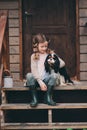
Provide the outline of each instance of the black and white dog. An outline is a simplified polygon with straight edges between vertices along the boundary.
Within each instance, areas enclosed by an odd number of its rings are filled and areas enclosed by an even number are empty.
[[[58,56],[54,53],[50,54],[48,54],[47,59],[46,57],[45,64],[44,62],[46,73],[47,71],[50,75],[54,70],[55,73],[59,73],[60,75],[60,85],[65,85],[63,84],[66,83],[64,84],[69,83],[73,84],[73,82],[70,78],[66,70],[66,67],[65,66],[61,68],[60,67],[60,62]],[[61,75],[63,77],[64,81],[64,83],[62,82],[63,80],[61,80]]]

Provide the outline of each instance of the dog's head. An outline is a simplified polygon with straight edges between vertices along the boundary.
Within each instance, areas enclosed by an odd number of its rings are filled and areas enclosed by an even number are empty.
[[[47,59],[46,57],[45,64],[44,62],[46,72],[51,73],[51,69],[53,69],[56,74],[59,70],[59,67],[60,63],[58,57],[55,53],[51,53],[53,54],[48,54]]]

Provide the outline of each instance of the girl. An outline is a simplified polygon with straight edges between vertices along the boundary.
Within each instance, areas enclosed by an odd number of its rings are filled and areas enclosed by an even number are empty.
[[[50,52],[49,48],[48,50],[49,42],[49,40],[48,42],[44,34],[38,34],[34,36],[33,39],[33,49],[34,53],[31,56],[31,73],[28,73],[26,76],[27,82],[27,86],[29,86],[31,90],[32,98],[32,102],[30,104],[31,107],[33,107],[37,106],[38,102],[37,97],[37,86],[39,86],[42,91],[46,91],[45,94],[44,99],[44,103],[48,104],[49,105],[53,105],[53,106],[57,104],[53,101],[52,96],[53,87],[56,85],[56,80],[58,75],[56,73],[48,75],[50,74],[46,73],[44,65],[45,60],[47,56]],[[60,58],[60,65],[61,67],[65,66],[64,60],[63,62]]]

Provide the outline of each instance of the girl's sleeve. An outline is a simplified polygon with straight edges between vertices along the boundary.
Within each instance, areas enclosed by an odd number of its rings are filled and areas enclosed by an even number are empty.
[[[43,84],[43,80],[42,82],[40,75],[39,77],[38,68],[37,60],[34,60],[34,54],[32,54],[31,57],[31,71],[35,79],[36,79],[40,86]]]
[[[58,56],[60,63],[60,68],[64,67],[65,66],[65,62],[59,57]]]

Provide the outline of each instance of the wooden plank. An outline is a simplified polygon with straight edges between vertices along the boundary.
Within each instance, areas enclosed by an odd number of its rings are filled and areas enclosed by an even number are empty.
[[[9,18],[19,18],[19,10],[9,10],[8,17]]]
[[[19,37],[9,37],[9,45],[19,45]]]
[[[78,57],[76,61],[76,75],[79,80],[80,78],[79,72],[80,68],[80,64],[79,66],[80,59],[79,50],[80,50],[79,41],[79,0],[76,0],[76,49],[77,49],[76,53],[76,57]]]
[[[20,71],[20,64],[10,64],[10,71],[12,72],[16,72]]]
[[[9,1],[5,2],[7,1],[1,2],[0,0],[0,9],[18,9],[18,1],[11,1],[13,2]]]
[[[87,36],[80,36],[80,44],[87,44]]]
[[[1,98],[2,100],[2,104],[6,104],[6,95],[5,91],[1,91],[1,96],[2,94]]]
[[[9,19],[9,27],[19,27],[19,19]]]
[[[87,71],[87,63],[80,63],[80,71]]]
[[[0,124],[1,122],[0,126],[2,123],[5,123],[4,111],[0,109],[0,114],[1,120]]]
[[[87,62],[87,54],[80,54],[80,62]]]
[[[79,9],[79,17],[87,17],[87,9]]]
[[[12,75],[14,80],[20,80],[20,72],[18,73],[19,72],[15,72],[13,73],[12,71]]]
[[[87,35],[87,28],[85,27],[79,27],[80,31],[80,35]]]
[[[2,128],[3,129],[7,129],[11,130],[18,129],[16,130],[21,129],[21,130],[24,129],[29,129],[27,130],[31,129],[29,130],[34,129],[46,129],[44,130],[49,129],[65,129],[69,128],[82,129],[80,128],[84,129],[82,128],[87,128],[87,122],[75,122],[77,123],[73,122],[65,122],[67,123],[63,122],[59,122],[61,123],[49,123],[51,124],[45,123],[9,123],[1,124]]]
[[[87,18],[80,18],[79,21],[79,26],[86,26],[87,20]]]
[[[87,45],[80,45],[80,53],[87,53]]]
[[[19,110],[17,109],[22,110],[28,109],[26,110],[33,109],[31,110],[36,109],[50,109],[48,110],[55,109],[87,109],[87,103],[57,103],[57,105],[56,106],[52,106],[45,104],[38,104],[38,106],[36,107],[31,107],[30,104],[22,104],[18,103],[20,104],[16,103],[18,104],[14,103],[16,104],[1,104],[1,109],[4,110]],[[51,115],[51,110],[50,113]],[[50,121],[51,123],[51,120]]]
[[[15,54],[13,55],[18,54],[20,53],[19,50],[19,46],[9,46],[9,50],[10,54]]]
[[[52,123],[52,109],[49,109],[48,112],[48,123]]]
[[[9,28],[9,36],[19,36],[19,28]]]
[[[87,8],[87,0],[79,0],[79,8]]]
[[[87,82],[85,83],[82,85],[82,84],[70,86],[71,85],[61,86],[57,86],[53,89],[58,90],[87,90]],[[29,87],[19,87],[5,88],[3,86],[2,90],[5,91],[28,91],[29,89]]]
[[[86,80],[87,82],[87,72],[80,72],[80,79],[82,80]]]
[[[6,24],[7,20],[6,22],[7,18],[7,11],[2,11],[4,12],[0,11],[0,52],[1,54],[2,44],[4,36],[4,35]]]
[[[23,77],[23,46],[22,43],[23,45],[22,41],[23,43],[22,33],[23,35],[22,30],[22,26],[23,28],[22,21],[23,17],[22,16],[22,8],[23,10],[22,5],[22,1],[20,0],[19,3],[19,18],[20,26],[19,30],[20,34],[19,33],[20,37],[19,35],[20,40],[19,38],[20,46],[20,78],[22,81]]]
[[[19,55],[10,55],[10,63],[19,63]]]

